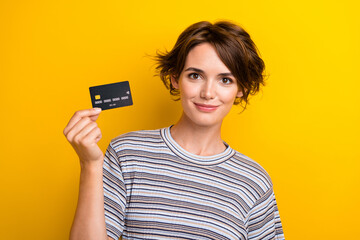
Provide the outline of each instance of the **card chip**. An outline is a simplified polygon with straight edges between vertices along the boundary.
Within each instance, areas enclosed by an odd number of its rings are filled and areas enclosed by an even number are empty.
[[[95,99],[98,100],[100,99],[100,95],[95,95]]]

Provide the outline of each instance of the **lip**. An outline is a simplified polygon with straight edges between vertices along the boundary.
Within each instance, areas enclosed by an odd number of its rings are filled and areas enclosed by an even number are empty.
[[[218,107],[219,106],[206,104],[194,103],[194,104],[198,110],[199,110],[203,112],[211,112],[215,111]]]

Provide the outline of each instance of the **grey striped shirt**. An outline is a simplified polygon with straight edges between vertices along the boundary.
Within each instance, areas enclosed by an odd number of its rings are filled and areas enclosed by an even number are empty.
[[[122,234],[123,239],[260,239],[284,239],[282,227],[270,177],[260,165],[227,145],[227,149],[222,153],[212,156],[200,156],[192,154],[179,146],[170,136],[170,127],[161,129],[131,132],[113,139],[106,150],[103,169],[104,203],[107,235],[117,240]]]

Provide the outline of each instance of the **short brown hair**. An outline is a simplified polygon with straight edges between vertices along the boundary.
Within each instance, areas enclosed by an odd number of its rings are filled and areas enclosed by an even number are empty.
[[[165,53],[157,52],[155,58],[157,62],[157,70],[161,79],[172,95],[179,96],[179,90],[173,87],[171,83],[171,75],[177,79],[183,70],[186,58],[191,49],[202,43],[210,43],[218,53],[219,57],[235,77],[240,91],[242,91],[242,97],[236,98],[234,104],[244,103],[244,109],[248,103],[249,94],[253,95],[260,90],[260,85],[264,85],[264,76],[263,74],[265,66],[263,61],[259,56],[257,48],[247,32],[242,27],[227,21],[220,21],[213,24],[207,21],[201,21],[190,26],[181,33],[177,40],[176,44],[170,52],[165,51]]]

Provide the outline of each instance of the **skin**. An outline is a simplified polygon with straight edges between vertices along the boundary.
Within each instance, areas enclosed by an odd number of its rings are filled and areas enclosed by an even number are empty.
[[[186,59],[184,68],[178,79],[172,78],[172,85],[176,88],[180,90],[180,95],[183,111],[181,118],[171,129],[172,136],[176,142],[186,150],[197,155],[214,155],[220,153],[226,149],[221,138],[221,126],[224,118],[229,112],[233,104],[236,97],[241,97],[242,94],[237,85],[236,80],[224,63],[222,62],[213,46],[208,43],[203,43],[193,48],[188,54]]]
[[[102,181],[102,167],[104,155],[96,143],[102,138],[101,132],[96,123],[96,121],[102,109],[88,109],[86,110],[77,111],[70,120],[63,132],[66,137],[76,152],[79,158],[81,168],[79,192],[78,203],[74,219],[70,233],[70,240],[97,240],[106,240],[110,239],[106,233],[104,210],[103,184]]]
[[[221,138],[221,126],[224,118],[230,110],[236,97],[243,96],[239,90],[234,77],[218,56],[214,48],[209,43],[202,43],[191,50],[186,59],[185,66],[178,79],[171,77],[172,85],[179,89],[183,111],[181,118],[171,129],[172,138],[184,149],[194,154],[201,155],[214,155],[222,152],[226,148]],[[76,112],[70,120],[63,132],[67,139],[78,155],[81,168],[78,204],[70,234],[70,239],[83,240],[101,240],[110,239],[106,233],[104,210],[104,199],[103,195],[102,170],[104,155],[97,144],[103,135],[96,123],[102,109],[87,109]]]

